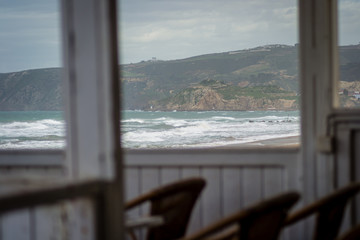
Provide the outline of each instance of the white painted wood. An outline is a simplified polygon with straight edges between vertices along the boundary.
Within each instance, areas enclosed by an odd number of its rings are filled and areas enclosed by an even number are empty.
[[[338,188],[347,185],[351,180],[350,165],[351,159],[351,155],[350,135],[350,131],[346,130],[339,130],[338,132],[337,130],[336,144],[337,152],[335,165],[336,163],[336,188]]]
[[[284,179],[283,181],[284,175],[284,170],[280,168],[264,168],[263,171],[263,176],[264,194],[264,198],[266,198],[279,194],[284,191]]]
[[[155,188],[160,186],[161,185],[160,178],[160,173],[159,168],[155,167],[151,167],[153,168],[145,168],[141,169],[141,185],[140,190],[141,188],[141,194],[147,193],[148,192]],[[141,214],[144,215],[149,213],[149,205],[150,204],[146,203],[141,208]]]
[[[327,162],[332,160],[331,155],[326,155],[317,151],[316,144],[317,139],[327,134],[327,118],[333,111],[334,102],[336,101],[336,85],[338,68],[337,39],[337,1],[317,0],[300,0],[299,5],[300,43],[300,87],[302,95],[301,102],[302,129],[301,134],[301,144],[302,166],[300,170],[302,175],[300,178],[303,179],[303,203],[308,204],[314,201],[321,195],[326,195],[331,188],[332,180],[327,178],[331,176],[332,164]],[[305,226],[306,239],[310,239],[313,231],[313,224],[308,220]]]
[[[263,188],[262,169],[260,168],[246,168],[248,169],[244,169],[243,176],[243,186],[244,192],[243,190],[244,207],[246,207],[250,205],[263,199]]]
[[[189,234],[201,229],[203,225],[201,215],[202,217],[202,206],[201,204],[203,196],[202,192],[199,199],[196,203],[192,212],[187,232]],[[181,168],[181,177],[182,179],[192,177],[198,177],[201,175],[200,170],[200,168],[192,167],[183,167],[185,168]],[[205,187],[205,190],[208,186],[208,183]]]
[[[67,0],[62,2],[63,6],[64,36],[64,63],[65,91],[67,103],[65,108],[67,127],[67,156],[69,163],[70,176],[76,179],[106,177],[110,178],[114,176],[114,157],[118,148],[115,144],[119,135],[115,132],[113,121],[118,110],[114,112],[115,99],[113,93],[113,82],[118,80],[112,75],[117,69],[113,57],[114,48],[111,38],[116,37],[116,33],[111,31],[111,19],[109,15],[112,1]]]
[[[141,193],[141,185],[140,180],[141,180],[139,168],[128,168],[125,172],[125,178],[127,183],[125,186],[125,197],[126,201],[128,201],[140,195]],[[125,212],[125,219],[130,218],[136,218],[136,217],[141,215],[139,206]]]
[[[36,150],[25,150],[19,151],[9,150],[5,151],[3,149],[0,153],[0,168],[8,166],[10,167],[19,166],[25,166],[48,167],[63,167],[65,159],[65,152],[60,150],[40,150],[42,151]]]
[[[223,196],[222,204],[223,209],[222,211],[224,216],[230,215],[232,213],[241,209],[242,207],[242,203],[241,199],[242,193],[244,189],[242,187],[242,169],[240,168],[224,168],[222,174],[223,181],[222,182],[223,186],[222,187],[223,191],[222,198]]]
[[[209,180],[206,189],[213,189],[212,184],[219,192],[215,198],[211,198],[212,203],[207,201],[207,205],[212,205],[219,206],[216,211],[219,217],[231,212],[231,208],[230,204],[239,204],[238,200],[240,199],[241,208],[244,207],[243,171],[258,169],[262,174],[260,182],[264,190],[262,194],[271,193],[271,185],[276,185],[276,192],[279,186],[275,184],[267,185],[267,181],[276,182],[281,178],[283,182],[283,190],[289,189],[290,179],[295,176],[287,173],[289,171],[296,171],[297,151],[280,151],[261,153],[258,154],[246,151],[244,152],[238,151],[227,157],[225,152],[215,153],[211,151],[203,153],[201,158],[195,153],[196,158],[192,161],[179,161],[178,158],[184,158],[177,153],[156,151],[149,155],[146,154],[147,158],[133,162],[135,156],[139,154],[142,156],[142,152],[127,155],[126,175],[127,183],[126,192],[127,198],[138,195],[152,189],[178,177],[183,178],[195,176],[204,176]],[[188,231],[193,232],[205,226],[206,223],[216,221],[207,217],[207,222],[204,219],[204,211],[210,211],[202,204],[204,197],[197,203],[193,212]],[[274,173],[281,170],[277,169],[286,169],[286,171],[281,171],[284,176],[280,177]],[[215,164],[215,159],[222,159],[221,164]],[[167,164],[163,167],[164,159],[167,159]],[[238,193],[234,193],[238,187]],[[145,214],[144,208],[141,214]],[[136,215],[141,213],[134,211]],[[79,223],[74,222],[77,227]],[[144,232],[141,237],[145,236]],[[51,218],[50,214],[47,218]],[[239,180],[234,181],[235,178]],[[218,176],[217,178],[212,176]]]
[[[142,167],[151,166],[174,167],[211,166],[217,167],[222,166],[226,167],[227,166],[270,166],[274,167],[279,166],[284,166],[287,168],[296,168],[297,164],[297,159],[298,149],[270,150],[251,150],[246,151],[238,150],[231,150],[227,151],[219,150],[199,150],[195,149],[193,150],[172,151],[170,150],[150,150],[128,151],[125,152],[125,166],[138,166]],[[220,158],[222,162],[218,162]]]
[[[10,214],[3,215],[2,218],[2,240],[32,240],[33,232],[34,229],[31,229],[29,211],[27,210],[20,210],[22,211],[17,211]]]
[[[207,188],[204,190],[202,200],[203,210],[202,213],[202,222],[204,226],[206,226],[213,222],[222,218],[223,217],[222,208],[222,193],[223,195],[222,186],[222,182],[221,169],[217,168],[204,168],[201,172],[202,176],[206,179],[207,184]]]
[[[66,220],[63,216],[63,207],[59,206],[45,206],[37,208],[34,213],[35,231],[34,238],[38,240],[46,240],[50,239],[57,240],[65,239],[67,232],[64,222]]]
[[[119,99],[117,51],[116,0],[101,1],[93,0],[65,0],[60,2],[62,7],[64,72],[65,112],[65,117],[67,125],[67,132],[66,165],[69,178],[73,180],[85,180],[102,178],[111,181],[111,185],[104,189],[104,203],[101,210],[104,217],[97,219],[97,223],[101,223],[104,229],[101,233],[103,238],[112,239],[124,239],[123,220],[123,207],[122,164],[120,144],[119,117],[120,106]],[[86,204],[78,204],[76,213],[80,214],[84,211],[89,212],[91,206]],[[86,220],[79,218],[81,227],[88,224]],[[94,228],[96,221],[92,221]]]
[[[146,190],[161,184],[160,176],[171,175],[170,172],[176,174],[175,168],[179,169],[181,178],[196,176],[202,176],[206,178],[207,184],[200,201],[196,205],[190,222],[190,226],[187,232],[193,232],[222,217],[231,212],[231,208],[241,208],[245,207],[245,200],[247,197],[247,204],[252,204],[255,200],[259,200],[265,197],[265,193],[270,195],[274,192],[283,191],[290,189],[294,190],[297,182],[296,176],[298,160],[298,152],[293,150],[285,151],[267,151],[263,152],[239,151],[231,152],[228,156],[226,152],[206,151],[199,151],[194,150],[188,151],[187,150],[181,153],[170,151],[133,151],[127,152],[126,159],[126,169],[141,169],[139,177],[146,185]],[[249,198],[247,191],[252,191],[253,185],[257,188],[255,196]],[[247,181],[245,181],[244,172],[249,171]],[[254,176],[250,171],[257,172]],[[153,185],[147,181],[154,181]],[[221,158],[221,164],[217,161]],[[280,172],[281,176],[276,175]]]
[[[178,181],[180,178],[180,173],[181,169],[177,168],[160,168],[160,181],[162,185],[167,184]]]
[[[66,225],[65,231],[67,231],[65,234],[68,239],[87,239],[92,240],[96,239],[96,230],[94,226],[95,218],[93,211],[94,207],[91,202],[87,199],[79,199],[71,202],[67,202],[64,206],[64,211],[63,213],[66,220],[64,222]]]

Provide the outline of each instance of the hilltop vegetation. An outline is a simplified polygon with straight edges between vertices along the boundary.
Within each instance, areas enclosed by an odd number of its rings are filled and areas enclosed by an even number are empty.
[[[62,110],[63,103],[62,98],[61,69],[57,68],[49,68],[47,69],[43,69],[29,70],[12,73],[0,74],[0,110],[3,111],[10,110],[8,111],[37,110]]]
[[[246,50],[220,53],[198,56],[185,59],[170,61],[149,61],[136,64],[122,65],[122,76],[123,90],[125,98],[125,108],[130,109],[142,109],[147,106],[143,103],[153,103],[154,100],[166,99],[172,97],[180,91],[206,79],[211,79],[223,82],[238,89],[245,87],[261,86],[266,85],[274,85],[288,91],[298,92],[297,65],[297,48],[293,46],[279,45],[273,45]],[[228,93],[226,97],[230,97]]]
[[[276,86],[264,86],[242,87],[234,86],[215,80],[204,80],[199,84],[182,90],[174,96],[168,98],[163,100],[151,102],[151,107],[145,110],[162,110],[166,111],[175,110],[197,111],[206,109],[207,110],[239,111],[250,110],[294,110],[298,109],[298,97],[294,92],[284,90]]]
[[[272,45],[250,49],[203,55],[178,60],[166,61],[143,61],[139,63],[120,65],[123,105],[125,109],[192,110],[244,110],[281,109],[293,109],[298,107],[298,96],[300,95],[298,87],[298,46]],[[61,110],[62,102],[60,68],[51,68],[0,74],[0,110]],[[340,59],[341,87],[348,92],[355,91],[350,83],[360,81],[360,45],[340,47]],[[342,104],[349,106],[360,104],[350,96],[342,95],[341,100]]]

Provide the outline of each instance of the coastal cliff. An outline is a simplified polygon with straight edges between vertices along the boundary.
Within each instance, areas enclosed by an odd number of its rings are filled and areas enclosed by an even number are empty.
[[[205,110],[226,110],[230,111],[245,110],[251,111],[262,110],[293,110],[298,109],[300,92],[298,85],[298,47],[277,44],[235,51],[202,55],[183,59],[163,61],[159,60],[142,61],[138,63],[126,64],[119,66],[122,95],[122,109],[131,110],[162,110],[166,111],[181,110],[196,111]],[[61,68],[49,68],[45,69],[36,69],[10,73],[0,73],[0,111],[55,110],[62,110],[63,103],[61,73]],[[340,46],[340,76],[339,93],[340,105],[346,108],[360,107],[360,45]]]
[[[221,110],[224,111],[242,111],[251,110],[255,111],[260,110],[294,110],[298,109],[298,97],[295,92],[287,91],[275,86],[268,86],[246,87],[233,86],[225,83],[213,80],[204,80],[199,84],[181,91],[173,97],[158,101],[154,101],[148,106],[146,110],[173,111],[171,110],[188,111]]]

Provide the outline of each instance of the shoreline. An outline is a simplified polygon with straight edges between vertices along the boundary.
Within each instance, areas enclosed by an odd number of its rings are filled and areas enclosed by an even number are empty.
[[[270,138],[272,139],[259,140],[257,141],[244,143],[232,144],[216,147],[218,149],[234,149],[255,148],[298,148],[300,145],[300,136],[288,136],[290,137]]]

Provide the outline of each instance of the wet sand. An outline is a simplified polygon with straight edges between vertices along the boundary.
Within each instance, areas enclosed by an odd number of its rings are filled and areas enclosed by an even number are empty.
[[[236,144],[232,144],[224,146],[219,147],[219,148],[224,149],[232,149],[253,148],[295,148],[299,147],[300,140],[300,136],[292,136],[290,137],[278,138],[263,140],[246,143]]]

